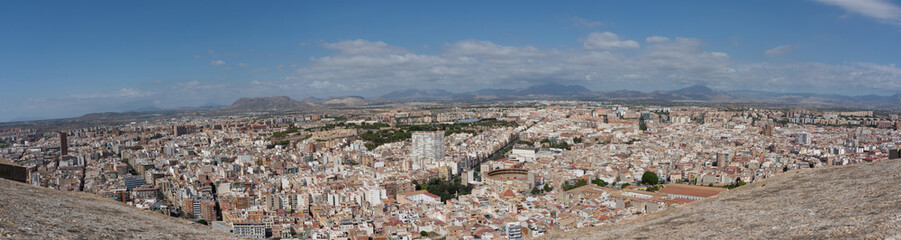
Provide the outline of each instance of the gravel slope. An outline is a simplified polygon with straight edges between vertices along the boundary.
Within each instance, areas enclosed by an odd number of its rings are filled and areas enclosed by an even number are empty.
[[[234,239],[234,235],[213,230],[205,226],[139,209],[91,194],[60,191],[37,187],[0,178],[0,239]]]
[[[859,239],[890,238],[901,239],[901,160],[886,160],[878,163],[794,171],[732,190],[711,198],[630,220],[598,227],[577,230],[543,237],[547,239]]]

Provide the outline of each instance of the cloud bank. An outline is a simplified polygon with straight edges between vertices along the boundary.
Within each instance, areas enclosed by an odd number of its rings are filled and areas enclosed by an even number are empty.
[[[881,0],[814,0],[821,3],[840,7],[849,12],[875,19],[885,23],[897,25],[901,26],[901,7],[889,1]]]
[[[610,32],[594,32],[572,42],[582,44],[581,48],[540,48],[532,46],[508,46],[484,40],[470,39],[445,44],[436,51],[424,53],[380,41],[359,39],[319,43],[319,47],[332,51],[327,55],[309,58],[309,64],[297,66],[281,65],[277,68],[288,76],[280,79],[250,79],[235,82],[187,81],[152,89],[127,88],[54,98],[35,98],[16,103],[0,103],[0,116],[31,116],[37,118],[76,116],[91,112],[126,111],[149,107],[169,108],[215,104],[226,105],[241,97],[288,95],[292,97],[358,95],[368,97],[377,96],[394,90],[412,88],[439,88],[457,92],[478,90],[484,88],[517,88],[550,82],[582,85],[597,91],[625,89],[648,91],[676,89],[694,84],[704,84],[720,90],[813,91],[851,94],[862,93],[894,94],[901,91],[901,70],[895,66],[870,63],[852,63],[834,64],[811,62],[793,62],[778,64],[767,62],[750,63],[737,61],[725,52],[707,50],[702,39],[673,36],[642,36],[643,44]],[[801,45],[796,44],[776,47],[764,53],[771,56],[785,55]],[[266,68],[239,68],[249,74],[266,72]],[[213,60],[210,65],[227,66],[224,60]],[[9,117],[0,121],[15,120]]]

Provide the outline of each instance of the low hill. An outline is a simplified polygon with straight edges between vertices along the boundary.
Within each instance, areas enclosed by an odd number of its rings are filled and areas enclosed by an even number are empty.
[[[331,97],[325,100],[321,103],[330,106],[357,106],[362,105],[366,103],[366,99],[362,97],[356,96],[345,96],[341,97]]]
[[[560,96],[575,95],[589,93],[592,91],[583,86],[577,85],[565,85],[554,83],[546,83],[548,84],[535,85],[515,92],[512,94],[519,95],[543,95]]]
[[[304,101],[298,101],[286,96],[277,96],[273,97],[242,98],[240,98],[233,103],[229,108],[230,110],[239,111],[259,111],[282,110],[302,110],[314,106],[314,104]]]
[[[544,239],[788,239],[880,239],[901,237],[901,188],[896,187],[901,183],[901,160],[886,160],[878,163],[792,171],[722,193],[717,196],[641,217],[599,227],[579,229],[544,237]]]
[[[408,100],[413,99],[417,100],[422,99],[427,99],[444,98],[451,97],[455,94],[442,89],[407,89],[401,90],[393,91],[379,97],[383,99],[387,99]]]
[[[237,236],[215,230],[186,220],[174,218],[143,210],[91,194],[60,191],[38,187],[5,179],[0,179],[0,229],[0,239],[233,239]]]

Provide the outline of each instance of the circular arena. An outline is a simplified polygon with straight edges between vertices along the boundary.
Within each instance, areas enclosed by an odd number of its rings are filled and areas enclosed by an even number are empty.
[[[528,180],[528,169],[514,168],[506,168],[504,169],[500,169],[492,170],[486,173],[487,177],[492,180],[505,181],[524,181]]]

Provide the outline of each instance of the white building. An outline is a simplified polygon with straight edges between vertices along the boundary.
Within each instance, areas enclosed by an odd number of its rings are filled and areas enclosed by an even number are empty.
[[[418,203],[436,203],[441,201],[441,198],[438,196],[427,192],[427,191],[423,190],[419,190],[414,192],[408,193],[405,197],[408,201]]]
[[[510,155],[511,159],[530,162],[535,160],[537,155],[538,149],[534,148],[528,148],[516,147],[512,149],[512,153]]]
[[[811,141],[809,133],[803,132],[802,133],[798,133],[797,137],[797,141],[799,144],[803,144],[807,145],[811,144]]]
[[[443,159],[445,153],[444,138],[444,131],[436,131],[434,132],[414,132],[412,135],[412,151],[411,158],[413,163],[417,164],[419,168],[424,169],[426,165],[430,165],[437,161]]]
[[[521,239],[522,237],[522,227],[520,223],[518,222],[508,222],[506,225],[506,231],[507,239]]]
[[[258,224],[236,223],[220,221],[215,221],[211,223],[213,229],[232,233],[240,237],[264,239],[266,238],[266,226],[263,224]]]

